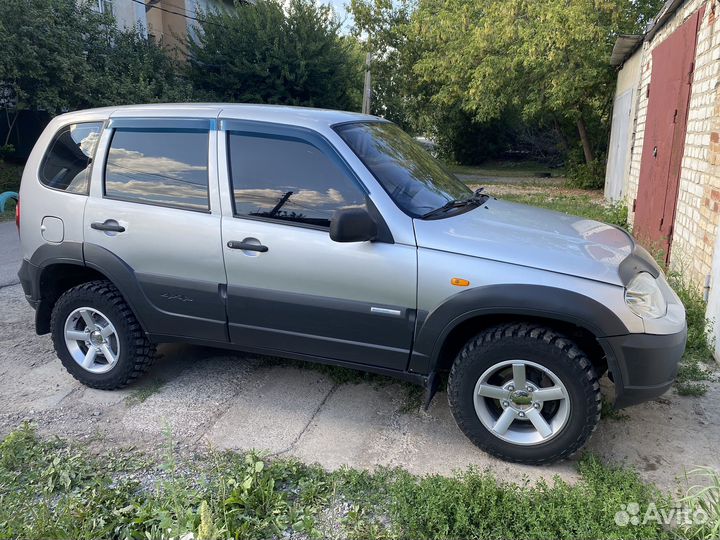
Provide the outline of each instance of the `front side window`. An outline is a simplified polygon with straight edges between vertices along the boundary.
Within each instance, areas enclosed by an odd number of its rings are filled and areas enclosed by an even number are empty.
[[[102,128],[102,122],[72,124],[61,129],[52,142],[40,168],[39,178],[42,184],[52,188],[73,193],[88,194],[90,169]]]
[[[389,122],[359,122],[336,126],[335,130],[375,177],[400,208],[412,217],[420,217],[453,201],[465,199],[472,195],[472,191],[453,175],[447,171],[414,140],[397,126]]]
[[[126,129],[118,128],[113,135],[105,168],[105,193],[107,197],[134,202],[205,211],[209,210],[208,179],[208,131],[159,129]]]
[[[365,208],[365,194],[339,164],[309,142],[297,138],[230,132],[228,136],[231,181],[234,197],[235,215],[268,218],[328,228],[334,212],[342,208]]]

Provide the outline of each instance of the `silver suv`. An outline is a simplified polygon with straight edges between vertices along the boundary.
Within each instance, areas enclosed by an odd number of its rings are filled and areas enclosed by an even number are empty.
[[[448,373],[448,399],[458,425],[477,446],[505,460],[539,464],[564,458],[584,445],[600,420],[601,398],[598,380],[607,371],[615,386],[615,406],[623,407],[659,396],[670,388],[686,343],[685,310],[651,256],[624,230],[598,222],[497,200],[480,190],[473,193],[392,123],[379,118],[343,112],[271,106],[210,104],[119,107],[76,112],[56,117],[38,140],[21,179],[19,227],[24,259],[19,275],[28,300],[36,311],[36,332],[51,333],[57,355],[70,373],[87,386],[110,390],[126,385],[149,367],[158,343],[179,341],[340,365],[391,376],[425,386],[427,407],[443,374]]]

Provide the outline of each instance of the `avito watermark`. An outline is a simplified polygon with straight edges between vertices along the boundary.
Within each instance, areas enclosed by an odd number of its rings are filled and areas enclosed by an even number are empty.
[[[696,508],[692,509],[688,507],[680,505],[676,505],[668,507],[659,507],[653,502],[649,503],[644,511],[638,503],[634,502],[621,505],[621,509],[616,513],[614,518],[617,525],[622,527],[632,525],[643,525],[649,523],[656,523],[668,526],[674,525],[679,526],[704,525],[708,520],[710,516],[701,508]]]

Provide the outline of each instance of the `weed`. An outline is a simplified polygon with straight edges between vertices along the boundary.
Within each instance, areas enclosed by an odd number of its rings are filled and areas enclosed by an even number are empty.
[[[405,394],[400,410],[401,413],[405,414],[417,412],[423,404],[423,400],[425,393],[425,389],[421,386],[407,383],[404,385],[405,389]]]
[[[712,379],[710,368],[714,363],[713,358],[713,345],[709,336],[710,322],[706,318],[706,303],[699,289],[685,278],[681,270],[676,270],[668,273],[668,281],[678,295],[685,306],[688,329],[688,338],[685,353],[679,367],[676,382],[676,389],[680,395],[697,396],[705,394],[709,386],[702,381],[708,381]]]
[[[0,538],[117,538],[140,539],[180,538],[191,533],[198,539],[298,537],[317,538],[334,534],[323,527],[341,528],[340,536],[356,538],[670,538],[673,532],[655,523],[619,527],[613,517],[626,502],[668,504],[669,500],[641,481],[633,471],[606,466],[590,455],[578,463],[579,481],[571,485],[556,479],[554,483],[516,484],[499,481],[489,473],[469,470],[449,478],[435,475],[418,477],[399,469],[379,469],[372,473],[347,468],[332,473],[291,460],[269,460],[259,454],[212,453],[192,459],[173,455],[169,465],[136,458],[122,460],[107,454],[95,455],[60,440],[43,440],[26,424],[0,442]],[[333,523],[324,523],[320,518],[332,508],[341,512]],[[151,476],[163,469],[153,486],[137,480],[141,475]]]
[[[164,383],[162,380],[155,378],[142,383],[142,384],[132,391],[125,401],[128,406],[134,406],[145,402],[150,397],[160,391]]]
[[[608,401],[603,397],[602,401],[601,416],[604,420],[608,419],[616,421],[626,421],[630,418],[627,414],[620,410],[615,408],[612,403]]]
[[[688,505],[689,515],[705,516],[706,520],[702,523],[685,526],[682,531],[682,537],[694,540],[714,540],[720,537],[720,471],[707,467],[701,467],[688,472],[688,478],[696,478],[700,480],[699,484],[692,485],[688,490],[686,496],[678,502]]]
[[[602,189],[605,182],[605,162],[601,159],[597,159],[589,163],[583,163],[574,165],[569,167],[567,172],[568,186],[584,189]]]

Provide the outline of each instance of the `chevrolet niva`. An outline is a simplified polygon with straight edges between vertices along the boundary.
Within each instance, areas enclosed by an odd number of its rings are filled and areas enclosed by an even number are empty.
[[[601,397],[598,379],[607,372],[615,387],[615,407],[623,407],[656,397],[671,387],[687,336],[684,307],[649,254],[625,230],[591,220],[498,200],[481,190],[471,191],[392,123],[376,117],[345,112],[261,105],[182,104],[117,107],[75,112],[55,117],[39,139],[22,174],[18,223],[24,259],[19,274],[27,298],[34,309],[37,334],[51,333],[58,357],[70,373],[88,387],[111,390],[127,384],[148,369],[158,343],[185,342],[340,365],[391,376],[425,386],[427,406],[445,372],[449,404],[459,427],[479,448],[506,460],[536,464],[567,458],[587,441],[600,419]]]

